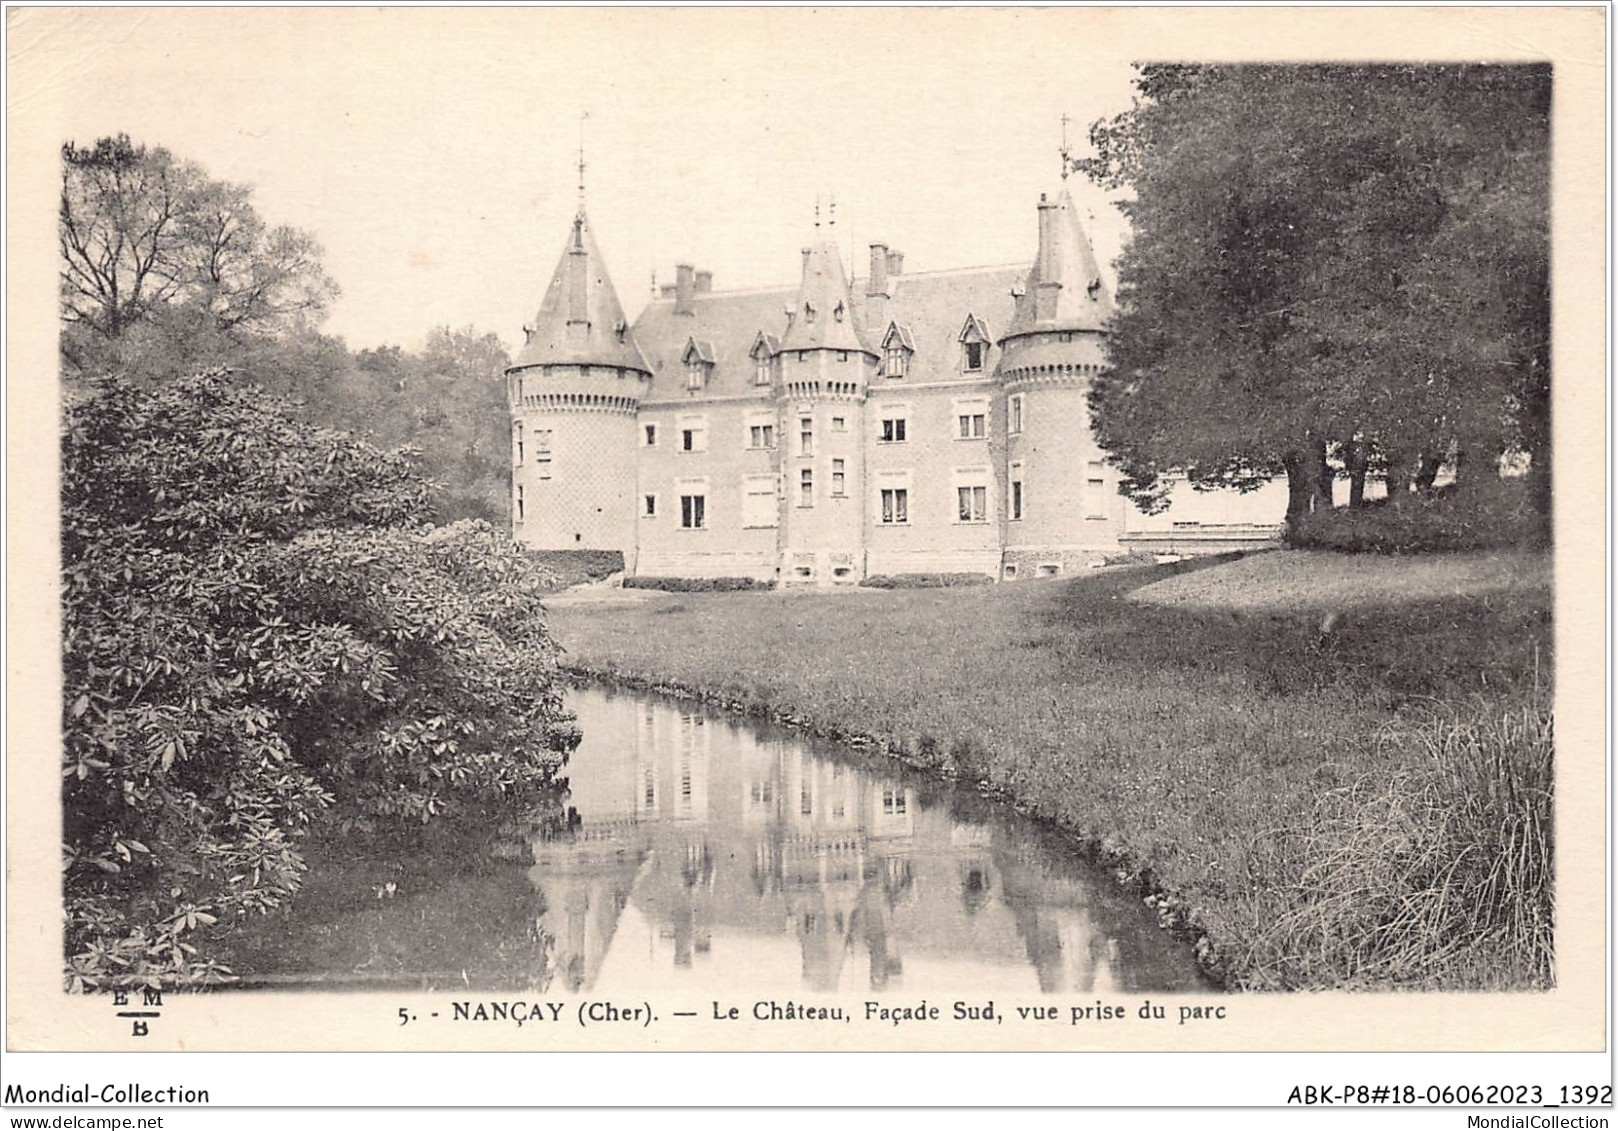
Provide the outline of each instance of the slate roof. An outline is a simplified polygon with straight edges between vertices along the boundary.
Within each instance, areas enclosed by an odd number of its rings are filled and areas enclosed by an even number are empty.
[[[769,389],[754,384],[756,365],[748,356],[761,330],[778,336],[786,326],[785,308],[792,307],[796,294],[795,286],[732,292],[702,292],[691,295],[692,314],[677,314],[673,297],[655,299],[645,307],[631,333],[647,360],[654,380],[642,400],[688,398],[681,361],[688,341],[696,337],[710,344],[714,362],[701,396],[768,395]]]
[[[783,336],[782,350],[827,348],[875,353],[860,337],[854,313],[854,305],[838,249],[834,243],[823,240],[812,247],[804,261],[801,281],[795,304],[795,317]]]
[[[761,333],[778,337],[783,350],[802,348],[787,331],[786,308],[800,311],[793,322],[801,321],[800,287],[785,286],[755,290],[702,292],[691,296],[692,315],[675,314],[673,297],[654,299],[639,317],[631,333],[650,363],[653,381],[645,400],[687,398],[682,362],[687,342],[696,337],[711,345],[715,365],[700,396],[768,395],[766,389],[754,384],[755,364],[750,355]],[[892,322],[898,323],[907,345],[914,349],[906,379],[888,385],[962,379],[960,332],[969,314],[983,323],[991,342],[1003,337],[1013,315],[1012,287],[1023,282],[1028,270],[1021,265],[892,275],[884,319],[867,330],[865,284],[860,278],[844,291],[852,312],[842,325],[858,331],[870,345],[830,346],[875,352]],[[998,349],[991,349],[982,373],[970,377],[988,376],[998,361]],[[823,306],[817,311],[817,323],[834,320]]]
[[[617,333],[626,319],[582,206],[575,218],[545,294],[512,368],[560,364],[584,364],[649,371],[650,367],[632,335]]]
[[[1035,332],[1064,331],[1102,331],[1115,309],[1112,297],[1103,280],[1092,248],[1079,222],[1077,211],[1069,194],[1065,189],[1056,203],[1057,214],[1052,262],[1044,265],[1038,257],[1023,282],[1024,294],[1017,300],[1015,317],[1008,328],[996,328],[1002,337]],[[1039,280],[1043,277],[1053,278],[1061,282],[1053,317],[1038,319],[1036,305]]]
[[[1002,336],[1011,320],[1013,302],[1010,292],[1026,273],[1026,267],[1003,266],[905,274],[890,277],[891,298],[886,303],[886,321],[899,324],[914,352],[904,381],[911,383],[960,379],[961,347],[959,335],[970,314],[985,326],[990,343]],[[998,349],[990,349],[983,372],[972,377],[989,375],[998,361]],[[865,285],[857,281],[855,291],[862,292]]]

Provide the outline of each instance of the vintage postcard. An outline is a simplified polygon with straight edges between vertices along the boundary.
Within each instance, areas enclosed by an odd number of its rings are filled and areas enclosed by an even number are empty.
[[[102,9],[8,8],[6,1044],[13,1068],[36,1054],[154,1052],[1602,1053],[1609,1031],[1605,268],[1607,12],[1601,8],[499,9]],[[1582,1105],[1591,1080],[1503,1073],[1461,1096],[1418,1074],[1373,1103]],[[62,1067],[7,1104],[214,1103],[201,1076],[172,1095],[51,1093]],[[442,1083],[392,1070],[388,1103],[454,1102]],[[1255,1081],[1230,1062],[1248,1103],[1307,1102]],[[238,1102],[277,1103],[267,1083],[237,1086]]]

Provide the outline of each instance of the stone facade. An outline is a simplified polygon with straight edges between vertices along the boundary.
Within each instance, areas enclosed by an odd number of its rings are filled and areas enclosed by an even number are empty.
[[[874,243],[864,279],[850,278],[830,237],[804,249],[798,286],[716,293],[711,275],[686,265],[629,327],[581,208],[524,347],[507,373],[513,424],[513,533],[536,549],[619,549],[632,574],[692,577],[743,576],[795,585],[846,586],[876,574],[975,572],[1010,581],[1096,566],[1126,546],[1149,547],[1176,533],[1182,545],[1249,544],[1275,536],[1266,499],[1201,542],[1186,537],[1187,525],[1144,520],[1117,494],[1117,476],[1094,441],[1084,394],[1103,362],[1103,334],[1114,305],[1069,196],[1039,202],[1034,265],[905,274],[902,254]]]

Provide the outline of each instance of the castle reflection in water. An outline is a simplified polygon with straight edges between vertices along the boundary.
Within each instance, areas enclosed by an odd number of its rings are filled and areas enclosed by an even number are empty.
[[[1183,948],[1157,929],[1138,902],[1027,823],[941,787],[918,787],[816,755],[798,736],[764,736],[750,726],[661,701],[581,690],[569,696],[586,738],[569,766],[574,829],[534,843],[530,879],[542,895],[538,929],[549,941],[550,992],[686,989],[723,994],[902,990],[936,994],[1197,989],[1195,972]]]

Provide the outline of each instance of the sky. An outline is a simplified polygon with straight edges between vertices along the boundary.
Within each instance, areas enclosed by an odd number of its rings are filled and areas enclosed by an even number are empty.
[[[342,293],[324,327],[357,348],[392,343],[415,347],[434,326],[477,326],[515,346],[541,298],[575,210],[582,123],[589,217],[622,300],[632,316],[680,261],[713,271],[717,290],[796,282],[800,249],[814,238],[815,203],[836,200],[837,234],[849,268],[862,275],[873,239],[905,252],[907,272],[1032,262],[1039,193],[1059,191],[1064,113],[1075,156],[1088,155],[1087,124],[1129,108],[1135,59],[1536,58],[1541,46],[1511,9],[1175,8],[477,8],[317,8],[7,9],[8,174],[14,231],[37,231],[52,269],[59,145],[120,133],[199,163],[215,178],[250,185],[262,216],[312,232]],[[1078,174],[1067,180],[1104,265],[1112,263],[1128,232],[1112,201]],[[18,224],[18,209],[32,201],[36,223]]]
[[[200,164],[215,178],[251,185],[261,215],[314,233],[342,293],[325,327],[357,347],[418,343],[434,325],[477,325],[514,345],[538,304],[575,209],[582,124],[589,214],[619,294],[632,313],[646,301],[653,277],[672,283],[676,261],[715,271],[716,289],[795,283],[800,248],[812,240],[817,198],[858,274],[875,239],[905,251],[907,271],[1032,261],[1038,193],[1060,188],[1063,113],[1076,154],[1084,151],[1087,122],[1129,107],[1132,75],[1127,59],[1096,44],[1105,12],[926,10],[714,10],[147,9],[37,12],[11,25],[12,67],[25,64],[27,86],[14,79],[12,112],[49,120],[55,145],[123,132]],[[1115,254],[1125,229],[1110,201],[1077,174],[1068,182],[1082,213],[1093,213],[1103,260]]]

